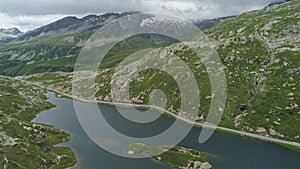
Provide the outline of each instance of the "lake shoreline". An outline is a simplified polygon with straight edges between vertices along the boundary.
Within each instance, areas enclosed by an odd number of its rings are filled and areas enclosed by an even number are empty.
[[[297,161],[299,161],[299,153],[290,150],[277,145],[252,139],[244,138],[218,132],[215,133],[211,139],[204,144],[199,144],[197,138],[201,130],[198,126],[193,128],[186,138],[179,143],[178,146],[200,151],[208,153],[207,161],[217,169],[222,169],[223,164],[227,168],[238,169],[235,167],[240,166],[249,169],[253,168],[253,162],[258,159],[250,157],[260,157],[261,155],[260,151],[263,151],[269,158],[265,159],[262,157],[259,158],[264,160],[257,161],[258,165],[254,168],[265,168],[266,164],[269,166],[274,166],[274,169],[280,169],[278,166],[290,164],[292,168],[297,168]],[[101,166],[105,168],[118,168],[123,165],[125,169],[138,168],[153,169],[151,168],[164,169],[175,169],[164,163],[162,163],[152,158],[140,159],[132,159],[122,158],[113,155],[102,149],[96,144],[93,143],[88,136],[84,133],[78,120],[73,105],[73,100],[69,98],[57,98],[54,92],[49,92],[49,97],[51,98],[51,102],[58,106],[57,108],[41,113],[38,121],[43,123],[50,124],[66,131],[70,131],[72,136],[70,142],[62,143],[63,146],[69,147],[76,153],[77,165],[78,168],[97,168],[97,166]],[[109,121],[118,121],[117,126],[130,126],[127,120],[119,121],[119,119],[115,112],[107,116]],[[159,123],[162,128],[171,124],[172,124],[173,119],[166,116],[160,116],[164,120]],[[103,105],[103,110],[110,112],[114,112],[117,111],[111,106],[107,105]],[[273,157],[273,153],[276,155],[285,154],[287,160],[283,161]],[[87,112],[94,111],[94,108],[89,109],[89,107],[94,107],[94,105],[84,104]],[[236,151],[231,151],[238,147],[242,148],[237,150],[245,153],[241,158],[240,153],[236,154]],[[143,133],[146,129],[128,130],[130,133],[138,131]],[[161,129],[149,128],[152,132],[152,129],[158,131]],[[122,108],[122,109],[130,111],[130,109]],[[180,123],[185,127],[186,123]],[[272,161],[277,161],[273,165]],[[66,119],[68,123],[64,123]],[[102,131],[105,133],[106,130]]]
[[[46,89],[55,93],[55,95],[59,97],[60,94],[61,98],[65,97],[72,99],[80,102],[94,104],[99,104],[111,105],[127,107],[144,108],[148,108],[156,110],[163,114],[164,114],[172,118],[178,119],[184,122],[194,126],[197,127],[210,129],[219,131],[219,132],[233,135],[237,135],[243,137],[260,140],[277,144],[296,151],[300,151],[300,143],[271,137],[264,136],[257,134],[242,131],[236,130],[230,128],[222,127],[211,124],[205,124],[196,122],[177,115],[173,113],[163,109],[162,108],[151,105],[141,105],[137,104],[121,103],[104,101],[83,99],[73,95],[65,93],[55,89],[39,84],[32,82],[27,81],[19,78],[13,78],[26,83],[37,86],[38,87]]]
[[[212,129],[225,134],[236,135],[242,137],[244,137],[263,141],[272,143],[291,149],[296,151],[300,151],[300,143],[283,140],[271,137],[264,136],[252,133],[251,133],[235,130],[228,128],[220,127],[208,124],[206,125],[201,123],[195,122],[193,122],[188,119],[184,119],[184,118],[161,108],[155,106],[149,105],[130,104],[126,103],[111,102],[95,100],[90,100],[82,99],[72,95],[62,93],[58,91],[53,89],[48,89],[51,91],[57,94],[63,96],[59,98],[67,98],[75,100],[80,102],[94,104],[99,104],[115,106],[123,107],[127,107],[142,108],[155,110],[160,112],[161,113],[174,119],[178,119],[187,124],[196,127],[203,128]]]

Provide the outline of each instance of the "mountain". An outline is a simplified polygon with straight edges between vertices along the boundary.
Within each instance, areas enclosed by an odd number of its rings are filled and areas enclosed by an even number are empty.
[[[196,21],[198,20],[194,21],[194,23],[195,25],[202,30],[204,30],[212,27],[219,22],[221,22],[221,21],[236,17],[237,16],[229,16],[225,17],[217,18],[204,20]]]
[[[101,15],[89,15],[82,18],[72,17],[66,17],[54,22],[31,31],[27,32],[16,37],[10,36],[10,38],[5,38],[5,40],[0,41],[0,74],[14,76],[51,71],[65,71],[69,72],[72,71],[76,58],[85,42],[95,31],[107,23],[126,15],[133,13],[126,12],[124,13],[109,13]],[[200,21],[195,22],[202,30],[210,27],[226,18],[218,18],[220,19]],[[163,41],[167,43],[165,37],[154,36],[156,37],[150,37],[158,41]],[[156,41],[152,44],[155,45]]]
[[[103,15],[88,15],[82,18],[80,18],[73,16],[69,16],[49,24],[28,32],[14,39],[12,39],[8,40],[14,42],[30,40],[30,39],[40,37],[51,36],[55,35],[56,36],[60,34],[71,33],[77,32],[81,30],[89,31],[93,31],[98,29],[102,26],[106,24],[108,22],[121,17],[124,16],[135,13],[137,12],[125,12],[120,14],[116,13],[107,13]],[[206,29],[223,20],[234,17],[236,16],[228,16],[230,17],[225,17],[219,18],[200,21],[195,21],[195,25],[199,27],[201,29]],[[14,31],[12,35],[16,36],[21,34],[23,32],[21,32],[15,28],[13,28],[10,32]],[[8,41],[4,41],[7,43]]]
[[[206,35],[216,43],[217,50],[222,61],[226,68],[227,90],[228,97],[221,125],[226,127],[299,142],[300,138],[299,132],[300,118],[300,83],[299,79],[300,69],[300,39],[299,35],[300,25],[300,0],[270,6],[260,10],[244,13],[239,16],[203,22]],[[86,40],[100,27],[106,23],[126,14],[107,14],[99,16],[91,15],[80,19],[75,17],[68,17],[27,33],[11,41],[0,45],[0,74],[14,76],[41,73],[45,74],[32,75],[34,80],[41,81],[46,84],[70,92],[70,80],[64,76],[71,77],[69,73],[44,73],[48,72],[72,72],[77,57]],[[174,52],[184,60],[198,77],[197,81],[201,94],[201,108],[198,119],[204,119],[207,115],[211,97],[209,80],[204,68],[190,50],[181,47],[173,40],[166,37],[148,34],[132,37],[114,47],[102,62],[104,71],[97,77],[97,99],[110,101],[110,82],[113,74],[116,70],[118,63],[131,53],[146,48],[152,48],[167,47],[167,52]],[[131,88],[133,92],[131,97],[148,104],[148,95],[151,89],[162,88],[170,100],[167,105],[167,109],[175,112],[180,104],[180,97],[175,97],[178,93],[176,86],[167,74],[151,70],[132,84]],[[125,66],[129,67],[137,63],[132,62]],[[160,53],[159,49],[156,54]]]
[[[1,39],[4,40],[2,39],[12,38],[16,37],[22,34],[24,32],[22,32],[17,28],[10,28],[6,29],[2,28],[0,30],[0,41]]]
[[[98,15],[89,15],[82,18],[78,18],[73,16],[66,17],[54,22],[50,24],[39,28],[24,34],[16,39],[13,40],[16,41],[21,41],[28,40],[32,38],[50,36],[68,33],[68,34],[76,32],[83,30],[88,30],[92,31],[97,29],[99,28],[106,23],[113,20],[126,15],[131,14],[129,13],[120,13],[122,14],[114,13],[105,13],[107,14],[96,16]]]
[[[259,133],[264,135],[282,138],[300,142],[299,130],[296,126],[300,125],[300,109],[299,105],[300,101],[300,83],[299,79],[300,69],[300,31],[300,0],[294,0],[294,1],[277,5],[273,5],[261,10],[245,13],[235,18],[226,20],[205,31],[210,37],[218,42],[218,52],[226,67],[228,92],[228,101],[223,122],[223,125],[230,126],[230,120],[234,128],[238,128],[241,130]]]
[[[281,0],[273,2],[266,6],[268,7],[276,5],[279,5],[285,3],[293,1],[291,0]]]
[[[5,41],[0,42],[0,74],[13,76],[51,71],[72,71],[74,64],[79,53],[86,40],[98,29],[107,23],[112,21],[120,17],[130,14],[131,13],[108,13],[103,15],[89,15],[83,18],[71,17],[67,17],[57,21],[31,31],[17,37],[4,40]]]
[[[2,33],[10,35],[17,36],[23,33],[17,28],[10,28],[6,29],[2,28],[0,29],[0,33]]]
[[[236,17],[220,21],[204,31],[208,37],[214,41],[221,60],[225,67],[227,83],[227,100],[222,121],[220,125],[226,127],[292,141],[300,142],[300,89],[300,83],[299,79],[300,71],[300,32],[300,0],[295,0],[291,2],[270,6],[260,10],[244,13]],[[126,77],[134,67],[144,62],[128,62],[124,65],[126,71],[117,70],[117,65],[127,56],[133,52],[150,47],[159,48],[152,55],[162,55],[169,52],[174,53],[184,60],[195,75],[200,91],[201,106],[197,120],[202,122],[206,117],[210,106],[211,96],[210,82],[205,68],[191,50],[173,42],[160,45],[151,42],[152,36],[144,35],[130,38],[114,47],[103,61],[100,72],[96,79],[97,100],[111,101],[110,89],[114,73],[122,74]],[[176,113],[180,104],[179,90],[176,84],[168,74],[155,70],[149,70],[133,81],[130,87],[130,95],[132,100],[137,100],[146,104],[149,103],[149,95],[152,90],[158,88],[164,91],[168,100],[166,109]],[[71,94],[72,73],[45,73],[28,76],[24,79],[42,83]],[[17,74],[27,72],[32,73],[35,67],[27,65],[26,72],[22,66]],[[45,66],[45,60],[40,65],[39,70]],[[164,50],[158,47],[168,46]],[[145,55],[144,63],[148,60]],[[83,73],[82,77],[89,77]],[[56,67],[58,63],[51,65]],[[8,68],[2,70],[12,70]],[[6,73],[14,73],[7,71]]]
[[[300,83],[299,79],[300,69],[300,12],[300,0],[290,2],[278,5],[274,5],[261,10],[244,13],[236,17],[231,18],[218,22],[203,32],[210,38],[214,40],[217,47],[217,51],[225,67],[227,82],[227,101],[221,125],[226,127],[294,141],[300,141],[300,130],[298,126],[300,125]],[[158,88],[164,91],[169,101],[166,107],[170,112],[178,112],[178,108],[180,104],[179,92],[176,84],[166,73],[152,70],[150,70],[132,82],[130,88],[132,100],[139,100],[144,103],[149,103],[149,95],[151,90]],[[164,50],[158,50],[152,55],[163,55],[163,53],[174,53],[185,61],[197,78],[200,94],[201,106],[199,110],[199,115],[196,119],[200,120],[207,117],[207,113],[209,109],[211,98],[209,78],[203,66],[197,57],[187,48],[182,47],[177,44],[172,44]],[[97,77],[97,81],[99,84],[96,96],[101,100],[111,101],[110,88],[110,82],[113,81],[113,73],[122,74],[125,79],[128,74],[132,74],[133,68],[143,64],[138,61],[124,65],[124,69],[116,70],[117,64],[120,60],[107,58],[103,60],[102,64],[113,63],[106,67]],[[120,51],[124,51],[127,48],[116,48]],[[120,58],[125,57],[122,55],[116,55]],[[148,62],[145,57],[144,62]]]

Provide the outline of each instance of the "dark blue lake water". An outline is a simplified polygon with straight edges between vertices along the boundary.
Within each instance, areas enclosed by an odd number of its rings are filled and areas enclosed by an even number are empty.
[[[198,139],[201,128],[194,127],[179,145],[185,147],[195,149],[209,153],[207,160],[213,165],[213,169],[300,169],[300,152],[295,151],[270,143],[252,139],[215,132],[215,133],[205,144],[198,144]],[[74,108],[72,99],[63,98],[56,98],[52,92],[47,94],[49,100],[57,106],[57,107],[40,113],[37,118],[33,122],[50,124],[71,134],[71,141],[59,145],[71,147],[76,154],[78,162],[74,168],[87,169],[172,169],[169,166],[152,160],[151,158],[139,159],[131,159],[114,155],[104,150],[98,146],[86,135],[77,118]],[[124,131],[128,130],[131,133],[140,133],[142,136],[146,134],[155,134],[160,132],[168,126],[175,120],[167,116],[162,116],[154,123],[143,126],[135,127],[126,119],[121,117],[113,106],[107,105],[100,105],[103,112],[104,111],[109,113],[104,117],[117,128]],[[83,103],[87,112],[91,111],[88,103]],[[123,108],[127,111],[130,111],[130,108]],[[159,113],[154,111],[152,113]]]

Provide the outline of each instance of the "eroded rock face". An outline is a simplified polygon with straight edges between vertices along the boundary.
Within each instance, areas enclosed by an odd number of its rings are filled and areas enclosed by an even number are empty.
[[[202,162],[200,169],[211,169],[212,167],[208,162],[204,162],[203,164]]]
[[[3,133],[0,133],[0,146],[4,146],[2,147],[9,146],[13,146],[19,143],[15,142],[19,139],[15,139],[8,136]]]
[[[190,166],[189,166],[182,169],[211,169],[212,168],[212,164],[211,166],[208,162],[204,162],[196,161],[194,162],[192,162]]]

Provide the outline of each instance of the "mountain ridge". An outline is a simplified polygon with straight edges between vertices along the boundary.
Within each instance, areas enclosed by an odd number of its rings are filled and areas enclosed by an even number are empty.
[[[78,31],[80,30],[87,29],[93,26],[98,26],[97,28],[106,21],[110,19],[116,19],[123,16],[130,14],[132,12],[125,12],[123,13],[106,13],[102,15],[96,15],[92,14],[79,18],[75,16],[68,16],[41,27],[38,28],[31,31],[29,31],[13,40],[16,41],[21,41],[28,40],[31,38],[37,37],[50,36],[54,34],[60,34],[68,32]]]
[[[23,32],[22,32],[17,28],[13,27],[15,28],[0,28],[0,41],[6,39],[12,39],[18,36],[23,34]]]
[[[21,34],[24,32],[21,32],[18,28],[12,27],[14,28],[10,28],[4,29],[6,28],[0,28],[0,33],[3,33],[11,35],[15,35],[16,36]]]
[[[227,83],[227,100],[222,120],[220,125],[229,128],[292,141],[300,142],[299,128],[300,122],[300,94],[299,90],[300,86],[299,76],[300,72],[300,64],[299,60],[300,52],[299,32],[300,28],[300,0],[278,5],[274,5],[261,10],[244,13],[236,17],[219,22],[212,27],[205,30],[206,35],[214,41],[221,60],[225,67]],[[136,51],[149,47],[159,47],[147,42],[147,38],[133,38],[115,46],[108,57],[103,59],[103,69],[97,77],[96,92],[97,99],[107,101],[111,101],[110,92],[110,83],[117,66],[127,55]],[[178,91],[169,76],[161,72],[156,72],[153,70],[149,70],[142,76],[132,82],[131,91],[132,100],[137,100],[146,104],[148,103],[148,95],[151,90],[158,88],[164,90],[169,101],[166,108],[168,111],[178,113],[178,109],[180,97],[176,97]],[[177,44],[170,44],[166,47],[168,52],[174,53],[187,63],[196,75],[198,84],[201,94],[201,107],[197,120],[202,121],[206,118],[210,104],[211,97],[209,79],[205,74],[205,70],[193,53],[189,50]],[[71,92],[72,73],[48,73],[33,75],[26,80],[33,80],[63,91],[67,93]],[[132,67],[139,63],[132,62],[125,65],[128,71],[133,70]],[[131,72],[120,72],[119,73],[131,74]],[[90,77],[83,73],[82,77]]]
[[[76,16],[67,16],[45,25],[29,31],[25,32],[21,32],[13,36],[3,40],[0,39],[0,43],[17,43],[30,40],[34,38],[57,35],[60,34],[69,33],[82,30],[88,29],[95,30],[100,28],[106,21],[116,19],[128,15],[133,14],[139,12],[123,12],[121,13],[107,13],[100,15],[93,14],[89,14],[80,18]],[[207,29],[211,27],[217,23],[222,21],[228,19],[236,17],[237,16],[226,16],[224,17],[201,20],[194,20],[192,21],[196,26],[202,30]]]

